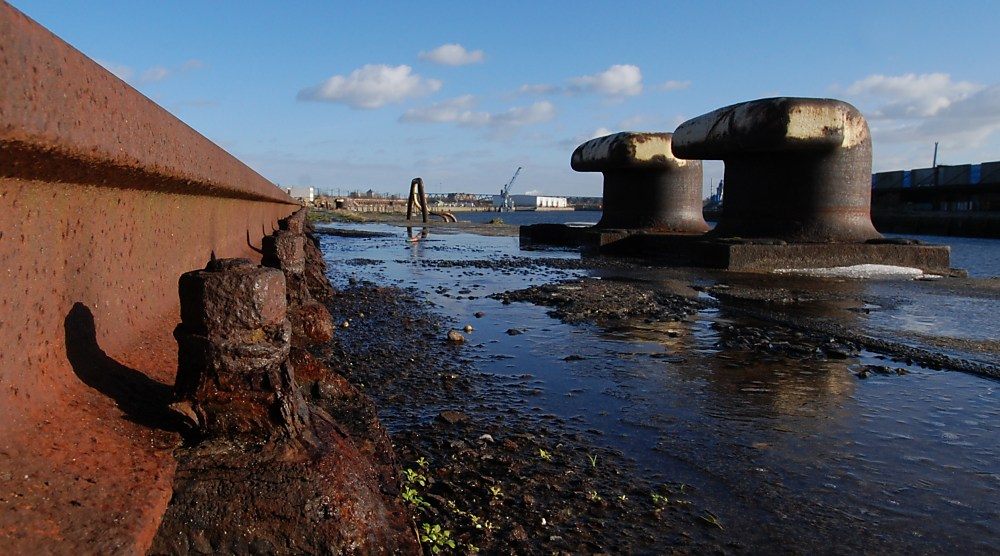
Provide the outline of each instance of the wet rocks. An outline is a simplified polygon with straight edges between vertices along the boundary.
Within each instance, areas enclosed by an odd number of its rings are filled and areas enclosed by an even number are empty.
[[[503,302],[521,302],[525,301],[552,308],[549,315],[569,323],[590,322],[604,325],[628,319],[648,319],[658,321],[672,321],[683,320],[697,312],[699,305],[697,301],[677,295],[656,291],[637,283],[586,278],[530,287],[523,290],[505,292],[492,296]]]
[[[447,425],[454,425],[466,422],[469,420],[469,416],[462,412],[453,410],[446,410],[438,413],[437,419],[441,422]]]
[[[465,339],[462,334],[455,330],[449,330],[447,334],[447,342],[454,344],[459,344],[464,343]]]
[[[892,375],[905,375],[909,373],[906,369],[899,367],[895,368],[884,365],[869,365],[871,364],[855,367],[855,374],[858,378],[865,379],[873,375],[881,375],[885,376]]]

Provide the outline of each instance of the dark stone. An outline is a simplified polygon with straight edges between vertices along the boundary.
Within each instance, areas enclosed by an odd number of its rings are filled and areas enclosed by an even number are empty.
[[[459,411],[450,410],[446,410],[439,413],[437,419],[442,422],[448,425],[454,425],[466,422],[470,419],[466,414]]]

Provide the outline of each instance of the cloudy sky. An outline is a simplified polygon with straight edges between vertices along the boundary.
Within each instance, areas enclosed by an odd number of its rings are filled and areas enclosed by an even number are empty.
[[[422,176],[431,192],[496,192],[519,166],[525,167],[514,189],[564,195],[600,195],[601,175],[574,173],[569,167],[570,153],[581,141],[619,130],[672,131],[681,121],[731,103],[769,96],[838,97],[858,106],[873,129],[876,171],[930,166],[934,141],[940,141],[939,164],[958,164],[1000,159],[1000,5],[995,0],[936,2],[627,2],[376,2],[84,2],[13,0],[14,5],[273,181],[335,190],[368,189],[404,194],[412,177]],[[705,166],[705,190],[723,174],[720,162]]]

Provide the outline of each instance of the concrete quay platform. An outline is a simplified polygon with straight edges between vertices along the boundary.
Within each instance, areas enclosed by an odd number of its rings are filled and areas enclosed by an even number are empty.
[[[559,224],[536,224],[520,227],[520,248],[571,247],[604,255],[642,258],[668,265],[712,268],[740,272],[768,272],[778,269],[803,268],[824,268],[873,263],[918,268],[928,273],[943,274],[962,273],[950,268],[950,246],[932,245],[909,239],[877,239],[853,243],[790,243],[782,240],[708,237],[701,235],[685,235],[654,233],[641,230],[615,229],[601,229],[594,227],[576,227]]]

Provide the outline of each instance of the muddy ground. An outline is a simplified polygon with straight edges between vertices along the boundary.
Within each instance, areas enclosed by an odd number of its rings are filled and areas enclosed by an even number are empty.
[[[331,306],[336,320],[342,324],[331,361],[335,368],[375,400],[383,422],[390,431],[403,472],[403,490],[428,550],[495,553],[621,553],[650,551],[655,546],[701,552],[720,544],[719,526],[711,510],[697,504],[697,495],[687,484],[651,483],[636,475],[631,462],[622,454],[597,446],[550,415],[527,415],[504,406],[511,391],[523,391],[532,377],[525,373],[516,383],[477,371],[473,361],[463,356],[463,344],[447,341],[448,323],[411,291],[359,282],[341,292]],[[425,532],[440,529],[438,537]]]

